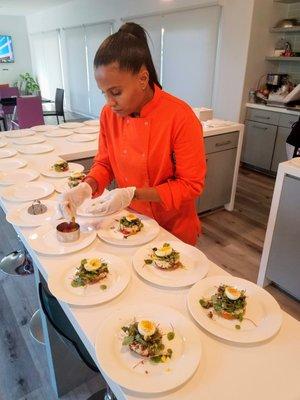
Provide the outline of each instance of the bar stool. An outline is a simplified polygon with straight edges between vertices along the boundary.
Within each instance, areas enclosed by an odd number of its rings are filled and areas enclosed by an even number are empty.
[[[46,286],[40,282],[38,288],[39,297],[41,308],[47,319],[50,324],[60,336],[67,340],[63,341],[75,350],[77,354],[87,367],[93,371],[101,374],[97,366],[86,349],[74,328],[66,316],[59,303]],[[107,384],[107,387],[90,396],[87,400],[117,400]]]

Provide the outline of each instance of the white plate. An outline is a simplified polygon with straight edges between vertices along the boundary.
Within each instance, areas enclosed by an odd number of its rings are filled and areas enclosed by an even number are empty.
[[[59,124],[60,127],[64,129],[73,129],[78,128],[84,126],[84,124],[83,123],[75,122],[69,122],[65,123]]]
[[[29,182],[22,184],[9,186],[4,188],[1,193],[1,196],[5,199],[10,201],[25,202],[36,200],[49,196],[54,190],[54,186],[47,182]]]
[[[68,183],[68,180],[64,180],[66,179],[62,180],[54,184],[55,186],[55,190],[59,193],[63,193],[71,188],[69,187]]]
[[[39,125],[37,126],[31,127],[30,129],[36,132],[45,132],[55,129],[59,128],[58,127],[57,125]]]
[[[97,126],[85,126],[78,128],[74,129],[74,133],[79,134],[88,134],[99,133],[99,127]]]
[[[0,148],[4,147],[8,144],[5,140],[1,139],[0,140]]]
[[[166,241],[162,242],[153,242],[139,249],[135,254],[133,258],[133,265],[136,271],[141,277],[150,282],[165,287],[183,287],[191,285],[204,278],[208,272],[209,266],[209,262],[206,256],[201,251],[194,247],[186,244],[180,241],[167,241],[172,247],[172,248],[180,253],[180,260],[184,266],[184,268],[179,268],[171,271],[159,269],[151,264],[145,264],[144,260],[149,258],[149,256],[152,252],[152,247],[160,248]]]
[[[15,149],[1,149],[0,152],[0,159],[13,157],[14,156],[18,153],[17,152]]]
[[[290,162],[299,167],[300,167],[300,157],[294,157],[296,158],[292,158],[290,161]]]
[[[24,147],[21,147],[17,149],[20,153],[27,154],[41,154],[50,152],[54,150],[54,147],[50,145],[36,144],[32,144],[34,145],[29,145],[23,148]]]
[[[136,392],[145,393],[161,393],[175,388],[186,382],[195,372],[200,362],[202,353],[201,338],[197,328],[185,317],[180,313],[172,308],[150,303],[137,305],[128,305],[118,311],[114,311],[112,315],[103,321],[99,328],[95,343],[96,353],[97,358],[101,367],[108,376],[115,382],[125,388]],[[158,324],[163,333],[170,332],[174,328],[175,337],[172,341],[168,341],[165,334],[163,340],[168,348],[173,350],[172,358],[164,363],[155,364],[147,360],[142,364],[138,362],[146,359],[130,351],[128,347],[122,346],[122,327],[132,323],[134,319],[148,319]]]
[[[35,134],[32,130],[28,129],[21,129],[19,130],[9,131],[5,133],[5,136],[8,138],[18,138],[32,136]]]
[[[40,173],[35,170],[31,169],[24,169],[20,170],[16,170],[11,172],[1,172],[0,170],[0,185],[4,185],[5,186],[23,183],[32,181],[38,178],[39,174]]]
[[[6,171],[17,170],[15,169],[21,168],[27,165],[27,161],[26,161],[22,159],[19,159],[15,158],[17,159],[0,160],[0,171]]]
[[[100,230],[98,232],[98,236],[103,240],[108,243],[120,246],[136,246],[144,244],[154,239],[159,233],[160,229],[158,223],[154,220],[145,216],[135,213],[136,216],[140,218],[144,226],[141,231],[134,235],[130,236],[125,239],[122,233],[117,230],[119,223],[120,218],[125,215],[127,215],[131,211],[125,212],[124,211],[112,217],[108,218],[103,222]]]
[[[72,258],[68,258],[63,265],[48,277],[48,285],[52,294],[59,299],[70,304],[85,306],[99,304],[110,300],[116,297],[125,289],[129,282],[131,273],[129,266],[120,258],[110,254],[95,252],[83,253],[81,256],[77,255]],[[95,284],[82,287],[75,288],[71,286],[71,282],[75,275],[77,268],[83,258],[99,258],[108,263],[109,273],[106,278]],[[106,285],[107,289],[101,289],[100,285]]]
[[[69,167],[69,171],[57,172],[50,167],[54,164],[54,163],[46,168],[41,170],[41,174],[48,177],[57,178],[64,178],[68,177],[74,172],[81,172],[84,170],[84,166],[80,165],[82,164],[74,163],[70,162],[69,164],[68,162]]]
[[[96,231],[84,232],[80,232],[80,238],[72,243],[63,243],[58,241],[56,237],[56,228],[49,224],[50,225],[44,225],[36,229],[29,237],[29,244],[32,248],[34,250],[40,253],[50,255],[63,255],[72,253],[80,250],[90,245],[94,241],[96,237]]]
[[[27,203],[20,206],[9,211],[6,216],[6,220],[10,223],[17,226],[24,227],[36,227],[51,222],[51,218],[56,214],[56,202],[49,200],[43,200],[42,203],[48,207],[46,213],[38,215],[32,215],[28,213],[28,209],[32,203]]]
[[[93,119],[95,120],[88,120],[83,122],[85,125],[90,126],[94,126],[92,127],[96,126],[99,127],[100,125],[100,123],[98,119]]]
[[[72,142],[76,142],[74,143],[81,142],[86,142],[93,141],[97,139],[98,135],[84,134],[75,134],[66,138],[67,141]]]
[[[73,134],[73,131],[71,130],[63,129],[59,128],[57,129],[45,132],[44,135],[48,137],[52,137],[56,138],[69,136],[69,135]]]
[[[273,336],[279,330],[282,323],[282,312],[277,302],[267,291],[255,284],[249,281],[231,276],[211,276],[200,281],[192,287],[188,295],[187,301],[189,310],[196,321],[204,328],[211,333],[219,337],[233,342],[242,343],[253,343],[263,341]],[[244,319],[241,323],[236,320],[227,320],[216,315],[211,320],[207,315],[209,310],[205,309],[199,304],[199,300],[203,297],[208,298],[215,293],[219,285],[226,284],[235,287],[240,290],[246,290],[247,302],[246,311]],[[240,329],[235,328],[236,325],[241,325]]]
[[[17,145],[26,145],[42,143],[46,141],[46,139],[42,137],[34,136],[30,136],[28,137],[24,137],[13,140],[13,143]]]

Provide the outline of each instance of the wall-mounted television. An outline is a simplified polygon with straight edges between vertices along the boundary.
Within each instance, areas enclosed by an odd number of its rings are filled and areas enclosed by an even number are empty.
[[[12,39],[10,35],[0,35],[0,63],[10,63],[14,62],[14,57],[12,43]]]

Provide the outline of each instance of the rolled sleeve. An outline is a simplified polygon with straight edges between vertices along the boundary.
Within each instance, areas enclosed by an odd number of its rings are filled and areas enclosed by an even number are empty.
[[[165,182],[156,186],[156,189],[160,197],[163,206],[166,211],[174,209],[180,210],[181,205],[185,202],[196,198],[202,193],[204,186],[206,171],[206,163],[202,125],[194,115],[190,113],[178,124],[178,127],[174,133],[173,142],[173,157],[175,165],[175,175],[173,179],[169,179]]]

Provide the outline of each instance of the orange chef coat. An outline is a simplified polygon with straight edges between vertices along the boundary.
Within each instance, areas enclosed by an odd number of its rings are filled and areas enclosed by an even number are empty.
[[[154,96],[142,109],[139,118],[117,116],[108,105],[103,108],[100,118],[100,129],[99,148],[89,175],[98,182],[98,190],[96,196],[100,195],[108,184],[115,179],[119,188],[131,186],[139,188],[156,187],[162,202],[132,201],[130,207],[136,211],[153,218],[163,227],[185,242],[194,245],[200,232],[200,222],[196,213],[195,200],[202,192],[205,180],[206,166],[202,126],[193,111],[186,103],[155,86]]]

